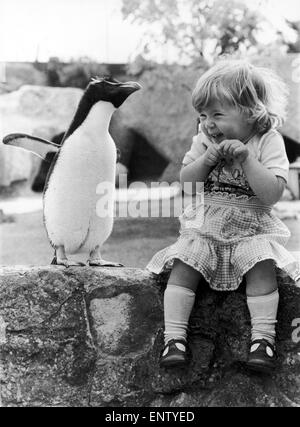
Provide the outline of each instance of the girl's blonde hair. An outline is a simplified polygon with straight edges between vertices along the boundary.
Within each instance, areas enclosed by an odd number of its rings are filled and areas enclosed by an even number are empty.
[[[192,102],[195,109],[199,112],[214,100],[227,103],[237,108],[248,115],[249,121],[253,122],[258,132],[264,133],[272,128],[281,127],[286,117],[286,110],[288,94],[287,86],[272,70],[261,67],[257,67],[244,60],[225,60],[218,63],[200,77],[192,94]]]

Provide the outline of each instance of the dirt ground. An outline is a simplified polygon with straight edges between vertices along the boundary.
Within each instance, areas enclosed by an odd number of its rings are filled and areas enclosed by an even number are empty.
[[[102,253],[103,258],[120,262],[129,267],[144,268],[154,253],[175,241],[178,233],[178,227],[179,223],[177,218],[119,218],[115,220],[113,233],[104,245]],[[41,210],[36,212],[14,215],[15,222],[0,224],[0,264],[5,265],[49,265],[53,255],[53,251],[48,241],[44,227]],[[284,221],[292,233],[287,248],[292,251],[300,251],[300,219],[288,219]],[[81,259],[78,255],[76,259]]]
[[[113,233],[104,245],[102,253],[103,258],[119,262],[129,267],[145,267],[153,254],[161,248],[174,242],[178,231],[178,219],[174,218],[134,218],[130,219],[124,218],[120,218],[115,221]],[[15,215],[15,223],[4,223],[0,225],[0,236],[2,243],[2,255],[0,252],[0,264],[5,265],[18,265],[22,264],[37,265],[48,265],[52,259],[53,251],[48,241],[43,224],[42,211],[32,213]],[[82,259],[78,255],[76,259]]]

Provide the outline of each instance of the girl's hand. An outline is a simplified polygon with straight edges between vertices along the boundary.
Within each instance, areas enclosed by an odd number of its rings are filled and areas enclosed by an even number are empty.
[[[206,166],[212,167],[216,165],[220,160],[221,159],[221,155],[219,150],[219,146],[215,144],[216,145],[210,145],[207,149],[204,155],[204,162]]]
[[[218,146],[218,149],[221,155],[226,156],[230,156],[237,160],[238,162],[242,163],[247,159],[249,155],[249,151],[246,145],[244,145],[241,141],[234,139],[232,140],[225,140],[221,142]]]

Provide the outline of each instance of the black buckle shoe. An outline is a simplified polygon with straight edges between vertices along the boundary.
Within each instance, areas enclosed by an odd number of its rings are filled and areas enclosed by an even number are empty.
[[[181,339],[172,339],[167,342],[161,354],[160,361],[160,367],[172,367],[181,366],[187,364],[188,360],[187,349],[187,344],[185,340]]]
[[[250,352],[248,358],[247,364],[246,364],[248,368],[254,371],[265,373],[271,373],[276,366],[277,354],[274,346],[265,339],[257,339],[251,342]],[[254,346],[258,347],[253,349],[253,345]]]

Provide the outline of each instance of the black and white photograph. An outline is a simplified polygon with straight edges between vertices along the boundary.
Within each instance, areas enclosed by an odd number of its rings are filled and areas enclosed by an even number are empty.
[[[201,423],[200,407],[300,407],[300,0],[0,0],[0,407],[91,407],[100,409],[99,421],[106,424]]]

